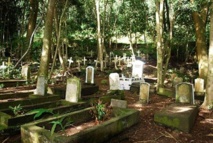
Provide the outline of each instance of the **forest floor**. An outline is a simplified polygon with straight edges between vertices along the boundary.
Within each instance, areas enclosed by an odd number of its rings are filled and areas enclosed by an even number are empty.
[[[213,112],[208,110],[208,111],[203,110],[199,109],[199,113],[196,120],[193,128],[190,133],[186,133],[173,129],[160,125],[154,122],[154,114],[166,106],[170,104],[175,102],[173,98],[170,98],[158,95],[155,93],[151,93],[149,99],[149,103],[145,105],[141,106],[136,106],[139,104],[135,104],[139,101],[139,96],[135,93],[126,90],[124,92],[125,96],[125,100],[127,100],[128,108],[132,108],[140,111],[140,116],[139,123],[122,132],[109,140],[105,143],[213,143]],[[99,85],[99,93],[105,94],[109,89],[109,84],[101,84],[101,80],[108,80],[108,76],[102,74],[98,74],[95,78],[96,85]],[[15,143],[16,139],[20,138],[20,134],[15,136],[10,136],[4,138],[0,137],[0,142],[5,143]],[[146,70],[151,71],[153,70],[144,68]],[[145,70],[144,73],[148,73]]]

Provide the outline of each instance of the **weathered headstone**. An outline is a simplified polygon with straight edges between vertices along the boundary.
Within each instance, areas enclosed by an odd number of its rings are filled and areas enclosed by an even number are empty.
[[[195,79],[195,92],[199,93],[203,93],[204,91],[204,79],[200,78],[196,78],[198,79]]]
[[[111,73],[109,76],[110,90],[119,90],[120,86],[120,82],[119,75],[118,73]]]
[[[86,64],[87,59],[84,57],[83,61],[84,67]]]
[[[143,77],[143,68],[144,62],[140,61],[141,60],[137,60],[131,64],[133,65],[132,69],[132,77],[141,78]]]
[[[30,78],[30,69],[29,65],[25,65],[23,66],[22,67],[21,73],[22,77],[26,80],[29,80]]]
[[[81,100],[81,83],[79,78],[75,77],[71,78],[68,78],[67,80],[66,93],[65,100],[71,102],[78,102],[79,100],[80,98]]]
[[[90,66],[89,65],[86,69],[86,78],[85,83],[95,84],[94,83],[94,67]]]
[[[176,102],[178,103],[181,103],[194,104],[194,91],[193,86],[192,84],[183,82],[184,83],[177,84],[176,87],[176,96],[175,94],[176,98]]]
[[[35,92],[34,90],[34,94],[39,95],[43,95],[43,97],[46,93],[47,89],[47,79],[43,76],[38,76],[37,82],[37,86]]]
[[[140,85],[139,100],[141,103],[148,103],[149,101],[149,96],[150,84],[145,82],[142,82]]]
[[[123,108],[127,108],[127,101],[126,100],[112,99],[111,98],[111,102],[110,106],[113,107]]]

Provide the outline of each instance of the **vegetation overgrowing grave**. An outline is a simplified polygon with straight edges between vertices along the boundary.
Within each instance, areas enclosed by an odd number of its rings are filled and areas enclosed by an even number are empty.
[[[128,128],[135,124],[139,121],[139,111],[131,109],[127,109],[115,108],[112,109],[112,115],[109,119],[98,124],[92,124],[92,127],[87,128],[83,130],[80,130],[74,134],[71,133],[71,135],[67,134],[65,136],[65,132],[69,132],[70,128],[65,129],[65,131],[61,130],[68,122],[72,128],[77,129],[81,124],[93,120],[94,123],[96,122],[91,114],[91,111],[94,110],[94,106],[89,108],[83,109],[75,112],[66,114],[60,115],[56,117],[40,120],[21,126],[21,132],[22,142],[25,143],[31,142],[36,140],[38,143],[42,143],[43,141],[63,143],[66,142],[85,142],[89,143],[96,142],[102,142],[107,140],[111,137],[127,128]],[[99,109],[97,119],[99,115],[103,115],[102,108],[103,106],[100,107],[101,104],[97,104]],[[52,132],[54,128],[55,133]]]
[[[0,129],[3,130],[5,130],[5,132],[10,132],[10,129],[14,129],[13,128],[17,130],[20,126],[20,125],[34,121],[39,119],[46,118],[60,114],[63,114],[86,108],[89,107],[89,104],[85,102],[73,103],[63,100],[58,100],[60,101],[55,101],[37,104],[29,106],[21,106],[20,104],[11,108],[11,105],[9,110],[5,110],[1,112],[1,120],[0,125],[4,126]]]

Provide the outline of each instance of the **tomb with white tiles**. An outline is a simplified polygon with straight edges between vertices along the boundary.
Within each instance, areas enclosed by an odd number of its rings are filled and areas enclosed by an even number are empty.
[[[120,78],[120,90],[130,90],[130,87],[132,83],[139,83],[144,82],[143,75],[143,68],[144,62],[140,60],[136,60],[132,62],[132,73],[131,77],[125,77],[123,74]]]

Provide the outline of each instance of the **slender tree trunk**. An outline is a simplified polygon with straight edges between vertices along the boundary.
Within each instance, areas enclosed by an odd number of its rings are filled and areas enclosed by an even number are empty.
[[[100,70],[103,71],[103,50],[102,43],[101,32],[101,28],[100,24],[101,26],[100,19],[100,13],[99,8],[100,2],[99,0],[95,0],[96,7],[97,21],[97,37],[98,45],[97,43],[98,51],[98,59],[100,63]]]
[[[35,28],[36,24],[38,9],[38,0],[30,0],[30,12],[28,24],[27,34],[26,39],[27,41],[25,46],[25,48],[26,46],[25,51],[27,51],[28,45],[29,45],[31,36]],[[29,51],[28,52],[28,53],[25,58],[25,61],[30,61],[31,59],[31,47],[33,46],[31,46]]]
[[[205,99],[202,105],[201,104],[201,108],[209,109],[207,108],[211,107],[212,109],[213,101],[213,94],[212,96],[213,90],[213,0],[211,0],[210,11],[210,36],[209,41],[210,45],[209,45],[208,62],[208,72],[206,84],[206,92]]]
[[[46,91],[46,86],[42,86],[45,85],[47,85],[48,74],[49,68],[49,56],[51,47],[52,35],[52,30],[54,13],[55,3],[56,0],[48,0],[48,6],[47,13],[45,21],[45,26],[43,40],[42,52],[41,54],[40,65],[38,73],[38,76],[37,85],[35,93],[40,95],[44,95],[47,94],[39,91],[41,90],[39,90],[41,87],[44,88],[43,91]],[[39,77],[44,77],[44,79],[40,78]]]
[[[157,42],[156,40],[157,48],[157,79],[158,77],[157,86],[157,90],[159,87],[163,87],[163,81],[164,83],[163,78],[163,45],[162,43],[163,39],[162,41],[163,36],[162,38],[163,30],[163,4],[164,0],[159,0],[161,1],[156,1],[156,26],[157,36],[156,38]]]

